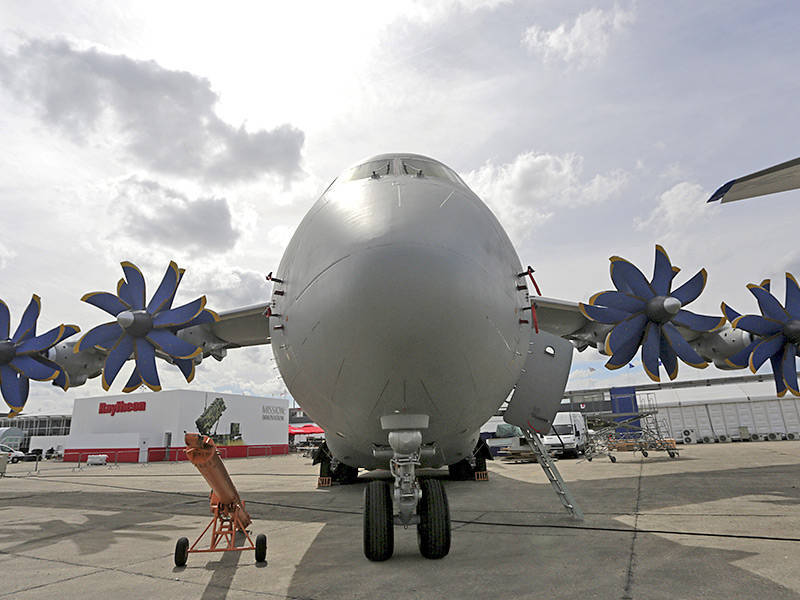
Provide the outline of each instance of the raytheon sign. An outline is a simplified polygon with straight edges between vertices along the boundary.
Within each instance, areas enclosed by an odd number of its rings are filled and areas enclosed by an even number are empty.
[[[146,402],[143,401],[139,402],[131,402],[119,401],[112,404],[101,402],[99,403],[98,414],[109,414],[113,416],[117,413],[128,412],[141,412],[146,410]]]

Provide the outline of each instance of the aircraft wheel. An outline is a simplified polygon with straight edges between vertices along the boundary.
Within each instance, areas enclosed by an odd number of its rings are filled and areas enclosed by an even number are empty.
[[[264,534],[260,534],[256,536],[255,547],[255,559],[257,563],[262,563],[266,562],[267,544],[267,536]]]
[[[174,556],[174,562],[177,567],[182,567],[186,565],[188,557],[189,541],[187,537],[182,537],[177,540]]]
[[[392,502],[392,491],[389,483],[382,481],[370,481],[365,489],[363,536],[363,550],[366,557],[372,561],[385,561],[393,555],[394,533]]]
[[[611,462],[614,463],[616,462],[616,457],[613,456],[609,456]]]
[[[642,454],[644,458],[648,457],[648,453],[647,450],[642,450]]]
[[[417,507],[417,513],[419,517],[419,522],[417,526],[418,542],[419,548],[423,557],[431,559],[441,559],[449,553],[451,541],[451,525],[447,498],[442,481],[427,479],[420,481],[422,496]]]

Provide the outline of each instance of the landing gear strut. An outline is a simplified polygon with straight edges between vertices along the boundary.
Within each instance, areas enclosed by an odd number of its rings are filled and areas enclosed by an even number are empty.
[[[339,461],[333,457],[326,443],[324,441],[314,452],[312,456],[313,460],[312,464],[319,464],[319,470],[318,487],[328,487],[334,482],[342,484],[349,484],[356,483],[358,479],[358,468],[346,464]]]
[[[381,561],[390,558],[393,552],[393,525],[401,525],[405,528],[416,523],[420,552],[424,557],[432,559],[444,558],[449,552],[451,536],[449,509],[444,488],[439,480],[418,480],[415,470],[423,456],[433,456],[435,448],[422,445],[422,430],[428,427],[428,416],[393,414],[381,418],[382,428],[388,431],[389,448],[374,448],[375,457],[389,459],[390,470],[394,478],[394,485],[381,481],[370,482],[365,491],[364,532],[364,554],[371,561]]]

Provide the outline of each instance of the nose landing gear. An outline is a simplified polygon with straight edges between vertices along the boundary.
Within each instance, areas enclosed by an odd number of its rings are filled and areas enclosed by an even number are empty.
[[[428,416],[392,414],[381,418],[382,428],[388,431],[389,449],[375,448],[374,455],[389,458],[390,470],[394,478],[394,485],[381,481],[370,481],[365,491],[364,526],[364,554],[371,561],[381,561],[389,559],[393,552],[394,534],[393,525],[401,525],[405,528],[413,524],[417,524],[417,534],[420,551],[425,558],[440,559],[449,553],[451,538],[450,516],[446,494],[441,481],[430,479],[418,480],[415,470],[423,456],[433,456],[435,448],[422,445],[422,430],[428,427]]]

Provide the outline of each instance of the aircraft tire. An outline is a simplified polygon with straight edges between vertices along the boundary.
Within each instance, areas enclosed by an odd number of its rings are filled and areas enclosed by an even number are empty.
[[[449,553],[451,542],[451,525],[447,497],[441,481],[433,479],[420,480],[420,486],[422,490],[422,496],[417,507],[417,512],[419,519],[417,526],[418,545],[422,556],[429,559],[441,559]]]
[[[363,542],[363,550],[366,557],[371,561],[385,561],[393,555],[394,533],[392,502],[392,489],[386,481],[370,481],[365,488],[364,507]]]
[[[177,567],[182,567],[186,565],[188,557],[189,541],[187,537],[182,537],[178,539],[176,544],[174,556],[174,562]]]
[[[260,534],[256,537],[255,546],[255,561],[258,563],[262,563],[266,562],[267,546],[267,536],[264,534]]]

